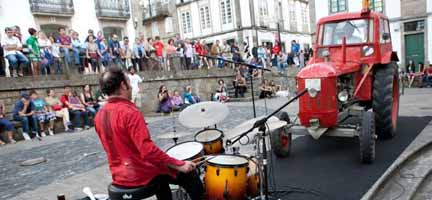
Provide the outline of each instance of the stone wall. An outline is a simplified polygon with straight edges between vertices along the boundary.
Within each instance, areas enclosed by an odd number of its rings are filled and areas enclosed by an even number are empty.
[[[234,77],[234,70],[230,69],[212,69],[210,70],[169,71],[148,71],[138,73],[143,77],[144,81],[141,85],[143,89],[142,100],[142,110],[146,113],[155,112],[157,103],[157,95],[160,85],[166,85],[170,91],[177,89],[182,96],[184,88],[187,84],[193,86],[193,93],[201,97],[202,100],[206,101],[210,100],[212,92],[213,94],[217,86],[217,80],[224,79],[229,88]],[[55,75],[34,77],[12,78],[0,78],[0,100],[6,104],[7,111],[11,111],[14,103],[19,97],[20,91],[34,89],[42,96],[46,96],[46,89],[54,89],[58,95],[62,94],[64,86],[68,85],[78,92],[80,92],[85,84],[90,84],[95,92],[98,88],[98,75],[77,75],[71,74],[70,77],[59,75]],[[296,69],[288,70],[288,75],[282,76],[274,72],[268,72],[264,75],[266,79],[273,80],[278,84],[282,85],[285,90],[288,86],[290,91],[295,90],[295,81],[293,78],[297,71]],[[255,80],[255,90],[258,91],[259,80]],[[255,95],[259,95],[256,91]]]

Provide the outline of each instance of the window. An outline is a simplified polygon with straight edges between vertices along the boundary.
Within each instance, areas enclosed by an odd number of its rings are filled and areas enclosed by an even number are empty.
[[[191,16],[189,11],[186,11],[181,14],[182,21],[182,25],[183,33],[191,33],[192,31],[191,20]]]
[[[261,0],[259,1],[258,2],[259,12],[260,16],[267,16],[268,14],[267,0]]]
[[[152,22],[151,26],[152,30],[152,36],[158,36],[159,35],[159,31],[158,22]]]
[[[404,30],[405,32],[414,31],[423,31],[425,27],[425,23],[424,20],[419,20],[421,21],[415,21],[404,23]]]
[[[369,7],[370,9],[375,11],[378,12],[383,12],[383,0],[370,0],[369,3]]]
[[[292,0],[290,0],[289,3],[289,14],[290,30],[293,31],[297,31],[297,26],[296,13],[295,2]]]
[[[308,30],[308,24],[309,26],[308,17],[307,4],[303,3],[301,5],[301,14],[303,27],[303,31],[307,32]]]
[[[172,17],[169,17],[165,18],[165,31],[168,33],[172,33],[173,31],[173,19]]]
[[[352,44],[365,43],[373,41],[373,37],[370,33],[369,28],[369,21],[364,19],[359,19],[357,20],[352,20],[336,22],[328,23],[324,25],[323,36],[323,45],[341,45],[344,36],[346,39],[346,44]]]
[[[342,12],[347,11],[347,7],[346,0],[330,0],[330,12],[333,13]]]
[[[383,43],[387,43],[391,42],[390,33],[389,24],[388,20],[382,19],[380,19],[380,42]]]
[[[204,6],[200,8],[200,12],[201,26],[202,29],[211,28],[211,22],[210,11],[208,6]]]
[[[232,13],[231,4],[231,0],[221,0],[220,3],[221,7],[222,19],[222,24],[227,24],[232,23]]]

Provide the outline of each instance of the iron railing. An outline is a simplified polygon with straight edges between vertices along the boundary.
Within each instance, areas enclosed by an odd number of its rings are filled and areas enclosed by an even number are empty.
[[[129,1],[127,0],[95,0],[95,4],[96,14],[98,18],[105,18],[117,20],[125,20],[129,19],[131,15],[130,10]]]
[[[72,16],[74,13],[74,7],[73,0],[29,0],[31,11],[34,15],[48,15],[53,16],[51,15],[58,16]]]

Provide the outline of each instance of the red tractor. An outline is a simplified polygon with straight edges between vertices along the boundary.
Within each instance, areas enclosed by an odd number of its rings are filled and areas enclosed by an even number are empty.
[[[398,121],[399,99],[399,84],[398,67],[396,63],[398,59],[397,53],[392,50],[391,38],[388,18],[382,14],[370,11],[368,7],[369,2],[364,0],[362,12],[344,13],[325,17],[319,20],[315,39],[313,59],[297,74],[298,92],[307,88],[308,92],[299,99],[299,117],[301,126],[295,126],[294,130],[299,128],[304,129],[316,139],[322,136],[358,137],[360,145],[360,158],[363,163],[373,163],[375,156],[375,142],[376,138],[389,139],[395,136]]]

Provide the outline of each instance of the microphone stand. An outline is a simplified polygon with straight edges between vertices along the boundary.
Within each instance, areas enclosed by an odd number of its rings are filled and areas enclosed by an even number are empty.
[[[309,90],[306,88],[300,92],[294,97],[273,112],[262,119],[256,121],[252,128],[251,128],[238,136],[234,140],[228,139],[225,145],[230,146],[238,141],[256,128],[258,128],[259,132],[257,135],[258,138],[257,147],[258,156],[260,173],[260,180],[264,180],[260,182],[260,196],[266,200],[268,200],[268,193],[269,195],[268,186],[267,163],[267,147],[265,138],[266,136],[266,124],[268,119],[273,116],[300,97],[305,94]],[[262,152],[260,152],[260,142],[262,142]],[[260,153],[263,156],[259,156]],[[263,167],[261,172],[261,166]]]
[[[247,66],[248,68],[255,69],[260,69],[264,71],[271,71],[271,70],[256,66],[256,65],[251,64],[244,62],[240,62],[226,59],[219,57],[210,56],[206,55],[198,55],[200,56],[209,58],[214,59],[221,60],[225,62],[230,63]],[[251,83],[250,81],[251,89],[252,100],[253,108],[253,115],[255,119],[256,117],[256,112],[255,99],[254,92],[253,77],[251,77]]]

